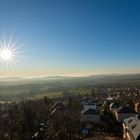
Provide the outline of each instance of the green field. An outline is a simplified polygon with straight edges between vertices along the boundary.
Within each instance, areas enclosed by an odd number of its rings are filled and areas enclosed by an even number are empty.
[[[35,98],[42,98],[45,96],[51,97],[51,98],[55,97],[59,97],[67,94],[71,95],[72,94],[90,94],[91,92],[90,87],[94,88],[99,87],[97,88],[104,87],[118,87],[123,86],[121,87],[130,86],[135,86],[139,87],[140,85],[140,75],[138,74],[133,75],[135,74],[131,75],[103,75],[84,77],[54,77],[34,78],[20,78],[0,79],[0,101],[15,101],[24,99]]]

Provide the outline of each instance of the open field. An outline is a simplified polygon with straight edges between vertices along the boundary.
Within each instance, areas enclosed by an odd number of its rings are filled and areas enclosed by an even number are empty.
[[[84,77],[53,77],[33,78],[13,78],[7,79],[9,78],[4,79],[0,79],[0,100],[3,101],[14,101],[31,98],[41,98],[45,96],[52,97],[59,97],[68,94],[90,94],[91,92],[92,91],[88,88],[104,87],[108,87],[133,86],[140,86],[140,74],[136,74],[138,75],[103,75]]]

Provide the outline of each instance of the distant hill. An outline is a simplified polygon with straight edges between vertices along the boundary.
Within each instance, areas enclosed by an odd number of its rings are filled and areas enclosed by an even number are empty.
[[[86,80],[92,80],[96,82],[97,79],[98,83],[100,79],[101,81],[100,80],[101,84],[103,80],[107,80],[106,82],[110,81],[111,82],[110,80],[112,80],[112,82],[116,82],[115,81],[119,82],[120,79],[120,83],[122,81],[128,80],[132,80],[135,81],[140,80],[140,74],[101,74],[99,75],[91,75],[84,77],[78,77],[62,76],[54,76],[38,77],[11,77],[7,78],[9,77],[3,78],[5,77],[0,78],[0,83],[4,82],[5,84],[8,83],[14,84],[15,83],[14,82],[19,84],[22,83],[29,83],[27,82],[32,83],[37,82],[37,83],[39,82],[52,80],[56,81],[61,80],[59,81],[64,80],[82,80],[84,82]],[[12,81],[13,83],[11,83]]]
[[[118,87],[135,86],[140,87],[140,74],[120,74],[114,74],[110,75],[93,75],[85,77],[69,77],[61,76],[45,77],[23,78],[19,77],[5,78],[0,78],[0,101],[18,100],[32,98],[47,96],[52,96],[50,97],[58,96],[62,95],[63,92],[69,91],[77,89],[83,89],[94,87]]]

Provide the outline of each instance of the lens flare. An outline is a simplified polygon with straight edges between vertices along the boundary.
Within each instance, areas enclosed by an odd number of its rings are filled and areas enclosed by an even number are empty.
[[[9,65],[11,65],[16,64],[19,60],[20,52],[20,48],[22,44],[19,44],[18,41],[12,41],[12,39],[6,40],[5,39],[2,41],[0,41],[0,63],[4,65],[9,67]]]

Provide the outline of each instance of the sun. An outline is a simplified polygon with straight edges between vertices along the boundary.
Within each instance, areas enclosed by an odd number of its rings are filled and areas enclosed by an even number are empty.
[[[12,58],[13,53],[12,50],[8,49],[2,49],[0,53],[0,56],[2,60],[6,61],[10,61]]]
[[[0,63],[4,65],[9,67],[9,65],[11,65],[16,64],[19,60],[20,52],[21,44],[18,43],[18,41],[13,41],[10,39],[8,40],[6,40],[0,41]]]

